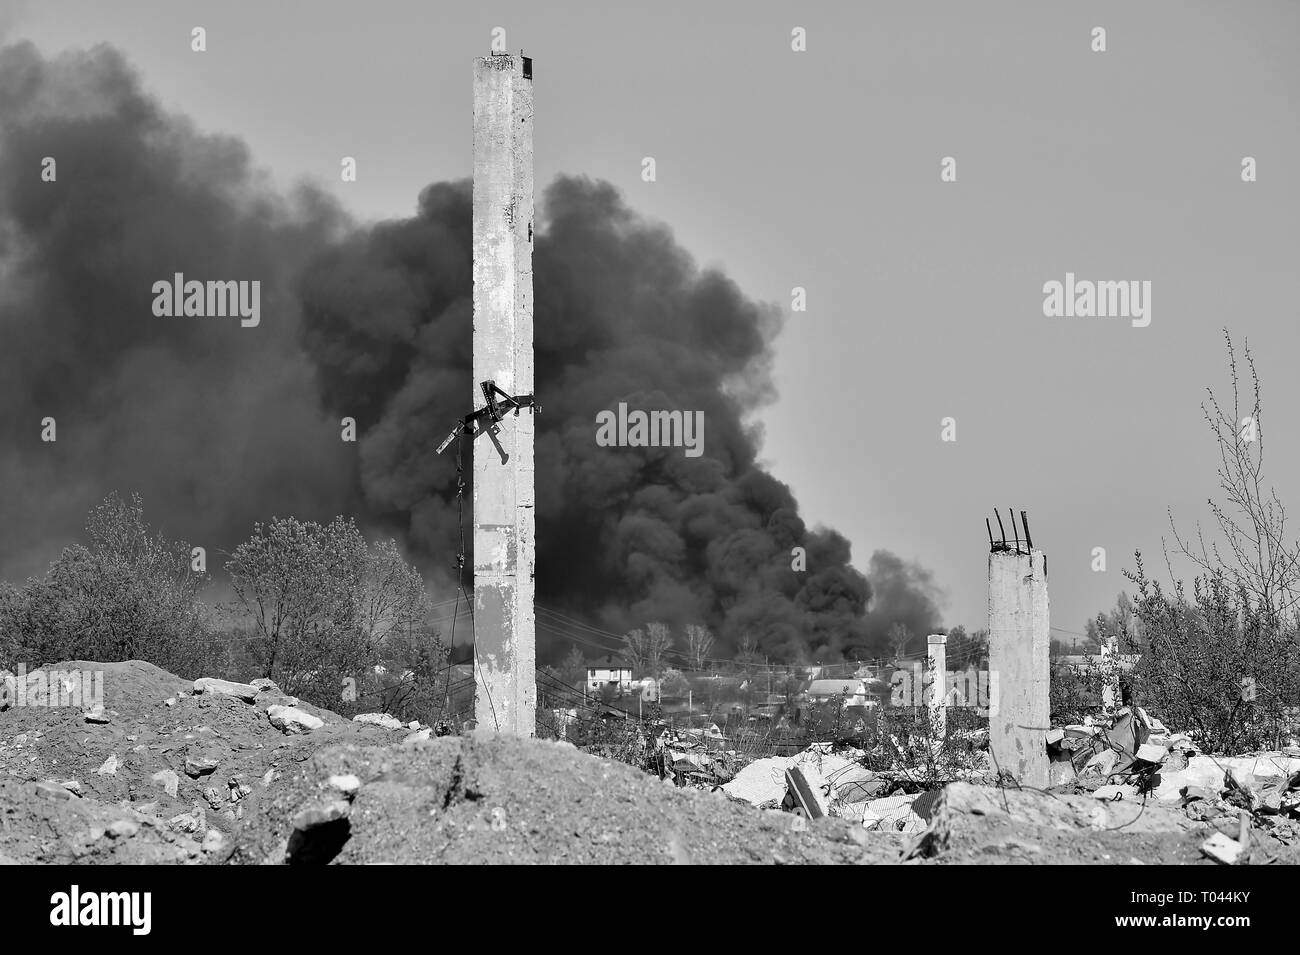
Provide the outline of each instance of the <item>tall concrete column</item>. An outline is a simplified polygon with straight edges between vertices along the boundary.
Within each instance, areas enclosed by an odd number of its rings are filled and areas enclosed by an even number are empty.
[[[995,550],[988,555],[988,612],[990,688],[990,744],[997,770],[1010,773],[1022,785],[1045,787],[1048,783],[1048,761],[1045,736],[1049,725],[1049,674],[1050,620],[1045,554],[1037,550],[1027,553]]]
[[[931,725],[935,736],[942,740],[946,735],[946,714],[948,686],[946,668],[946,644],[947,636],[943,634],[933,634],[928,637],[929,702]]]
[[[483,407],[480,381],[491,380],[510,396],[534,393],[532,252],[533,236],[533,100],[531,60],[522,56],[494,55],[474,60],[473,298],[473,408]],[[513,735],[534,736],[536,703],[534,579],[535,557],[534,502],[534,421],[531,409],[503,418],[498,439],[510,458],[504,465],[486,436],[473,443],[475,714],[477,725]]]

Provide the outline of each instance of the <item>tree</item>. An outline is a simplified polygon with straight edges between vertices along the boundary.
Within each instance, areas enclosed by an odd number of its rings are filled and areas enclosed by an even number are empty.
[[[690,690],[690,683],[680,671],[670,667],[665,669],[659,682],[660,694],[664,697],[685,698]]]
[[[264,676],[271,677],[285,666],[281,657],[290,647],[310,641],[319,642],[350,626],[360,606],[352,601],[358,597],[364,562],[364,541],[352,523],[337,519],[328,526],[287,518],[255,524],[253,536],[236,548],[226,566],[236,597],[249,613],[265,643]]]
[[[385,641],[400,634],[408,644],[418,633],[433,641],[433,634],[422,629],[429,605],[422,577],[402,559],[394,541],[369,546],[354,522],[338,517],[326,525],[287,518],[255,526],[253,536],[233,551],[226,566],[237,598],[249,614],[262,641],[263,674],[276,680],[287,692],[332,701],[342,680],[373,672]],[[438,655],[431,642],[428,651]]]
[[[752,634],[746,634],[742,639],[734,658],[735,663],[745,672],[749,672],[756,668],[763,660],[762,655],[758,653],[756,640]]]
[[[988,632],[985,628],[968,635],[963,625],[949,629],[947,642],[945,647],[946,663],[949,669],[981,668],[987,665],[988,653]]]
[[[428,593],[422,575],[412,566],[407,564],[394,540],[377,542],[368,549],[364,557],[357,598],[358,627],[362,635],[376,646],[392,634],[404,634],[408,637],[420,628],[430,609]]]
[[[198,676],[219,655],[199,595],[209,576],[192,568],[191,547],[183,541],[170,541],[151,530],[144,518],[143,505],[138,494],[125,501],[115,492],[89,512],[86,527],[89,544],[66,547],[43,578],[33,578],[22,588],[5,585],[0,591],[0,653],[10,659],[25,658],[44,663],[70,659],[105,661],[143,659],[187,677]]]
[[[668,626],[662,623],[651,623],[643,630],[638,628],[628,631],[623,638],[624,648],[635,673],[648,674],[656,677],[661,670],[663,654],[672,646],[672,638]]]
[[[688,658],[693,668],[698,671],[704,669],[704,662],[716,640],[709,629],[701,625],[689,624],[685,628]]]
[[[570,648],[569,652],[563,659],[557,668],[560,680],[567,685],[574,686],[585,682],[587,674],[587,668],[584,654],[577,646]]]
[[[1121,648],[1138,648],[1144,643],[1140,630],[1140,622],[1131,599],[1126,592],[1121,592],[1117,598],[1115,607],[1108,611],[1100,613],[1094,618],[1086,622],[1084,632],[1085,641],[1078,652],[1095,654],[1111,642]]]
[[[902,622],[897,622],[890,626],[888,633],[889,645],[895,659],[901,659],[905,654],[908,645],[913,637]]]
[[[1288,538],[1286,509],[1271,486],[1266,488],[1262,474],[1264,455],[1264,437],[1260,381],[1248,341],[1244,344],[1244,356],[1250,375],[1249,407],[1244,406],[1234,344],[1225,329],[1231,385],[1231,414],[1212,389],[1207,388],[1207,399],[1201,409],[1219,452],[1218,483],[1226,501],[1209,500],[1208,504],[1218,526],[1220,540],[1208,543],[1198,522],[1194,539],[1179,534],[1171,511],[1169,519],[1177,551],[1209,575],[1222,568],[1281,630],[1297,629],[1297,607],[1300,600],[1300,543]]]
[[[1276,748],[1289,721],[1288,711],[1300,698],[1300,657],[1293,636],[1279,631],[1274,611],[1262,605],[1240,577],[1233,577],[1221,568],[1195,579],[1190,600],[1181,581],[1176,583],[1173,594],[1165,594],[1158,581],[1147,579],[1139,553],[1131,576],[1138,588],[1138,612],[1149,643],[1130,679],[1140,693],[1168,724],[1193,732],[1199,745],[1212,753],[1234,753],[1249,748]]]
[[[647,665],[648,653],[647,637],[644,630],[638,628],[627,631],[623,637],[624,650],[630,664],[635,672],[643,671]]]
[[[1300,647],[1297,643],[1297,596],[1300,592],[1300,544],[1287,538],[1285,506],[1263,479],[1262,401],[1259,377],[1247,342],[1243,351],[1251,380],[1245,406],[1232,338],[1225,331],[1231,386],[1231,403],[1210,389],[1201,409],[1219,452],[1218,480],[1223,502],[1208,501],[1218,529],[1218,540],[1209,540],[1198,523],[1194,537],[1181,535],[1169,511],[1175,551],[1199,568],[1189,595],[1181,580],[1168,592],[1146,575],[1140,553],[1136,554],[1136,570],[1124,573],[1138,587],[1134,631],[1141,640],[1125,639],[1124,651],[1144,650],[1130,681],[1172,725],[1196,731],[1200,744],[1213,751],[1233,751],[1245,746],[1277,745],[1288,707],[1300,702]],[[1165,548],[1166,567],[1174,578],[1169,546]]]
[[[662,623],[652,622],[647,625],[646,632],[647,663],[651,676],[658,678],[663,668],[663,658],[666,652],[671,648],[673,641],[668,625]]]

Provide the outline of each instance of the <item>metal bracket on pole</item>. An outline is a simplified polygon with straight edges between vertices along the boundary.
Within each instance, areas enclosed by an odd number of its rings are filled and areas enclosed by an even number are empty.
[[[508,455],[497,438],[500,428],[498,424],[511,409],[517,417],[520,410],[526,407],[537,413],[539,409],[533,395],[511,396],[502,391],[492,380],[484,380],[480,385],[486,403],[484,407],[465,416],[436,449],[436,453],[441,454],[460,434],[468,434],[471,440],[485,433],[496,449],[503,465],[508,462]]]

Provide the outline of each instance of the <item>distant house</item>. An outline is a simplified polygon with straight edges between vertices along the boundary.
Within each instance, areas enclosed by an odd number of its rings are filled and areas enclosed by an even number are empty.
[[[864,681],[855,679],[818,679],[811,683],[807,692],[809,701],[814,704],[839,699],[843,700],[845,706],[875,706],[879,702],[868,690],[867,685]]]
[[[613,657],[608,657],[602,662],[589,662],[587,666],[587,690],[597,692],[612,684],[621,692],[629,692],[632,688],[632,666],[624,661]]]

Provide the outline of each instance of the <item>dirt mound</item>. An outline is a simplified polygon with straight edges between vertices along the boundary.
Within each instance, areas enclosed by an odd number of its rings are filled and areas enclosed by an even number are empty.
[[[586,755],[566,744],[483,736],[433,739],[402,747],[339,745],[320,750],[277,785],[258,792],[250,800],[231,861],[251,863],[297,860],[345,863],[507,863],[642,864],[851,863],[896,861],[902,841],[869,833],[838,819],[806,824],[792,816],[736,805],[720,794],[676,788],[629,766]]]
[[[38,673],[103,672],[103,712],[88,714],[87,699],[72,705],[47,705],[53,693],[40,705],[14,705],[0,714],[0,777],[13,797],[0,812],[0,855],[24,861],[81,859],[74,849],[85,832],[74,828],[97,829],[100,822],[124,819],[134,823],[148,843],[152,832],[167,846],[172,835],[187,836],[197,844],[183,846],[183,858],[150,861],[194,861],[190,853],[212,829],[228,837],[238,826],[245,798],[325,745],[346,741],[376,743],[400,741],[407,733],[352,721],[285,696],[274,688],[260,689],[252,704],[230,695],[194,694],[194,685],[142,661],[107,664],[72,660],[25,675],[34,687],[42,681]],[[287,704],[322,721],[320,728],[291,735],[273,725],[267,710]],[[119,861],[124,851],[115,843],[101,843],[113,847],[110,861]],[[49,828],[54,835],[38,839],[35,834]],[[43,788],[23,788],[23,783],[43,784]]]
[[[73,661],[46,668],[46,672],[103,672],[102,712],[85,705],[15,705],[0,714],[0,860],[20,862],[397,862],[754,863],[894,861],[902,840],[868,834],[837,819],[806,825],[792,816],[736,806],[720,794],[680,790],[627,766],[580,753],[566,744],[491,738],[410,739],[412,731],[356,722],[287,697],[271,686],[224,685],[196,694],[195,685],[140,661],[113,664]],[[295,733],[272,721],[276,706],[317,717]]]
[[[872,831],[839,817],[814,821],[738,803],[719,792],[676,788],[629,766],[585,754],[566,744],[478,735],[429,740],[427,732],[354,721],[287,697],[272,685],[183,680],[138,660],[114,665],[75,661],[12,677],[36,688],[52,673],[103,672],[102,707],[8,694],[0,719],[0,863],[577,863],[890,863],[907,860],[936,863],[1208,863],[1199,846],[1216,829],[1232,836],[1239,810],[1227,798],[1204,801],[1201,813],[1139,800],[1104,801],[1090,795],[1019,792],[958,783],[946,787],[929,815],[929,827],[912,841],[896,831]],[[1277,813],[1262,818],[1249,846],[1252,861],[1296,861],[1295,826]]]

